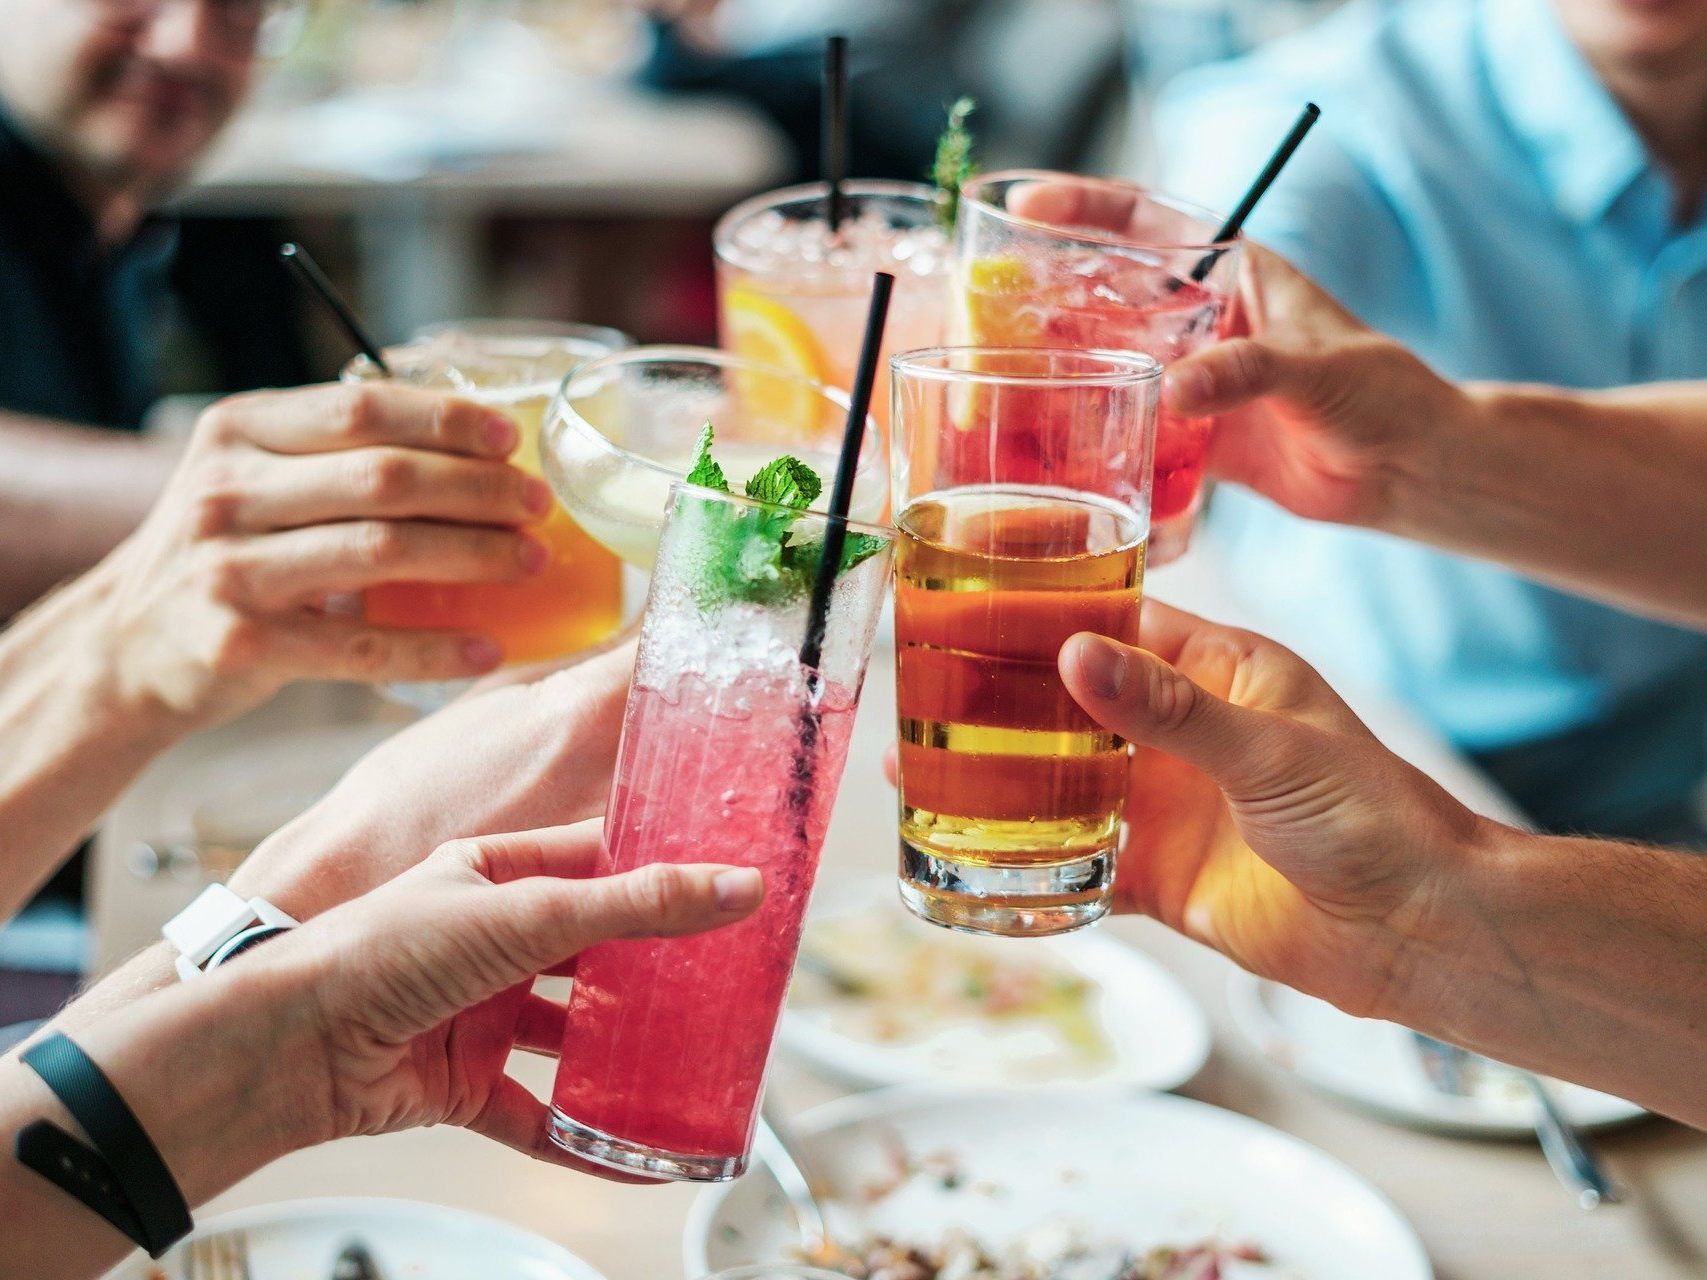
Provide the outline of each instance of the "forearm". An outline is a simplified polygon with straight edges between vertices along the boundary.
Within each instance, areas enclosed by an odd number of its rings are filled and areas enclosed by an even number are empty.
[[[0,619],[15,613],[56,585],[89,569],[135,528],[160,493],[178,457],[178,447],[162,441],[115,432],[0,414],[0,547]]]
[[[203,980],[176,987],[117,1010],[91,1024],[68,1033],[114,1083],[155,1143],[191,1205],[199,1205],[282,1154],[319,1139],[316,1116],[324,1115],[325,1099],[303,1097],[292,1085],[292,1063],[300,1067],[314,1052],[307,1021],[293,1012],[299,1007],[272,972],[235,966]],[[34,1119],[45,1118],[86,1140],[55,1098],[15,1054],[0,1060],[0,1273],[45,1280],[90,1280],[132,1250],[130,1244],[104,1221],[11,1157],[11,1136]]]
[[[102,607],[103,577],[99,569],[45,601],[0,635],[0,798],[0,920],[12,914],[63,859],[110,804],[151,759],[190,728],[150,698],[122,687],[106,653]]]
[[[1707,1128],[1707,1076],[1700,1067],[1707,1044],[1707,859],[1624,843],[1530,835],[1490,823],[1482,827],[1481,846],[1462,882],[1447,892],[1436,918],[1455,921],[1447,937],[1415,948],[1406,995],[1392,1014],[1400,1021],[1495,1058],[1623,1096],[1696,1127]]]
[[[1647,614],[1697,626],[1707,626],[1707,384],[1675,384],[1598,394],[1487,384],[1467,387],[1463,413],[1449,414],[1430,424],[1428,442],[1394,490],[1389,510],[1377,526],[1392,533],[1501,563],[1554,584]]]

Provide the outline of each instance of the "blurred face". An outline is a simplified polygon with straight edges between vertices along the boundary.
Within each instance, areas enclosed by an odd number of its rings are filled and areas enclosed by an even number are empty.
[[[1592,61],[1652,71],[1701,69],[1707,62],[1707,0],[1553,0],[1570,37]]]
[[[179,181],[202,155],[241,100],[251,78],[256,37],[267,0],[0,0],[0,87],[8,108],[67,160],[99,182],[118,188],[160,191]]]

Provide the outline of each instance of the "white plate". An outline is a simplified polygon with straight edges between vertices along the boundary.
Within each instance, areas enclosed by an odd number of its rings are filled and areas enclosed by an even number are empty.
[[[912,1156],[950,1152],[965,1175],[958,1188],[945,1191],[938,1180],[918,1175],[879,1201],[832,1203],[832,1233],[852,1240],[873,1231],[928,1243],[956,1225],[997,1247],[1044,1222],[1069,1222],[1092,1238],[1137,1248],[1216,1237],[1231,1243],[1252,1242],[1269,1251],[1288,1280],[1430,1280],[1432,1271],[1416,1234],[1388,1201],[1344,1166],[1312,1147],[1247,1117],[1172,1095],[1077,1089],[1063,1094],[932,1092],[914,1089],[860,1095],[811,1111],[797,1123],[815,1176],[856,1191],[889,1169],[896,1138]],[[761,1167],[737,1182],[703,1191],[690,1212],[683,1248],[687,1276],[739,1264],[781,1260],[797,1239],[792,1218],[769,1173]]]
[[[501,1277],[505,1280],[605,1280],[599,1272],[560,1246],[500,1221],[463,1210],[405,1200],[375,1198],[328,1198],[293,1201],[226,1213],[202,1222],[192,1238],[241,1229],[249,1233],[251,1270],[257,1280],[322,1280],[331,1275],[333,1263],[344,1246],[356,1238],[367,1244],[384,1276],[408,1280],[469,1280],[474,1277]],[[148,1280],[157,1266],[174,1280],[183,1274],[186,1240],[155,1265],[144,1258],[128,1262],[109,1274],[106,1280]]]
[[[1434,1131],[1491,1137],[1534,1137],[1533,1100],[1514,1073],[1496,1072],[1472,1096],[1443,1095],[1428,1081],[1409,1029],[1385,1021],[1356,1018],[1319,999],[1242,972],[1234,974],[1228,992],[1234,1022],[1268,1060],[1325,1093],[1398,1123]],[[1620,1098],[1560,1081],[1554,1091],[1565,1114],[1578,1128],[1593,1129],[1627,1123],[1646,1114],[1642,1108]]]
[[[842,893],[828,892],[829,907],[814,913],[807,926],[808,948],[814,922],[864,916],[902,924],[922,939],[960,948],[985,948],[1005,956],[1047,955],[1096,985],[1092,1018],[1112,1053],[1105,1064],[1064,1064],[1042,1031],[980,1016],[943,1022],[924,1035],[905,1041],[879,1042],[851,1035],[837,1012],[842,1000],[807,999],[810,979],[801,979],[781,1021],[779,1045],[824,1074],[856,1088],[940,1081],[970,1088],[1043,1087],[1115,1084],[1165,1090],[1185,1084],[1204,1066],[1211,1048],[1211,1032],[1205,1012],[1166,970],[1143,953],[1095,929],[1048,939],[972,938],[917,921],[899,903],[892,880],[879,887],[866,883]]]

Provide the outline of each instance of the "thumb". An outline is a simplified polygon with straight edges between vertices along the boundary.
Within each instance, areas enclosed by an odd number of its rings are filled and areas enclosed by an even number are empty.
[[[1320,356],[1285,351],[1257,338],[1232,338],[1170,365],[1164,380],[1164,399],[1167,407],[1185,416],[1203,416],[1232,412],[1253,400],[1276,394],[1310,404],[1316,400],[1324,387],[1323,362]]]
[[[1224,791],[1238,793],[1257,783],[1258,773],[1266,775],[1288,730],[1285,722],[1259,711],[1237,706],[1211,694],[1170,665],[1144,650],[1089,633],[1071,636],[1060,653],[1059,669],[1071,695],[1094,720],[1127,739],[1163,752],[1203,771]]]

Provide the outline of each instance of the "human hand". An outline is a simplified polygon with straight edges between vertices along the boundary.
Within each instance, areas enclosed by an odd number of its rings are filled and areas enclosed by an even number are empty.
[[[450,842],[387,885],[331,911],[242,960],[277,992],[269,1023],[301,1026],[283,1053],[277,1087],[290,1089],[304,1109],[298,1142],[306,1144],[438,1124],[457,1124],[543,1160],[587,1168],[548,1141],[544,1105],[503,1070],[513,1048],[556,1056],[564,1031],[564,1008],[531,991],[532,979],[597,943],[619,938],[673,936],[717,928],[746,918],[763,898],[761,874],[750,868],[654,865],[619,875],[592,877],[600,854],[600,823]]]
[[[585,656],[533,683],[505,683],[471,693],[397,733],[361,758],[325,798],[262,843],[233,875],[231,887],[245,896],[263,896],[301,920],[368,891],[416,864],[429,849],[458,836],[479,836],[576,822],[603,813],[614,765],[635,652],[631,640]]]
[[[1442,422],[1474,416],[1476,402],[1398,343],[1368,328],[1284,259],[1258,245],[1247,243],[1229,339],[1170,365],[1164,385],[1164,404],[1183,415],[1217,418],[1208,460],[1211,475],[1252,489],[1303,518],[1378,527],[1392,520],[1406,486],[1428,483],[1428,444]]]
[[[517,442],[516,427],[506,416],[471,402],[413,388],[387,384],[254,393],[224,400],[202,415],[180,466],[143,525],[96,570],[108,663],[126,697],[158,706],[190,728],[235,715],[298,677],[376,681],[453,679],[490,671],[502,658],[495,643],[481,635],[381,628],[324,611],[325,598],[389,581],[495,582],[518,581],[545,566],[546,549],[518,527],[548,511],[552,499],[545,484],[504,462]]]
[[[1146,600],[1140,625],[1145,650],[1082,633],[1063,646],[1059,667],[1070,692],[1091,717],[1134,743],[1116,895],[1121,908],[1143,912],[1225,953],[1245,968],[1326,999],[1358,1015],[1393,1016],[1406,1008],[1418,953],[1452,943],[1451,887],[1471,867],[1488,826],[1427,777],[1386,750],[1309,665],[1272,641]]]

